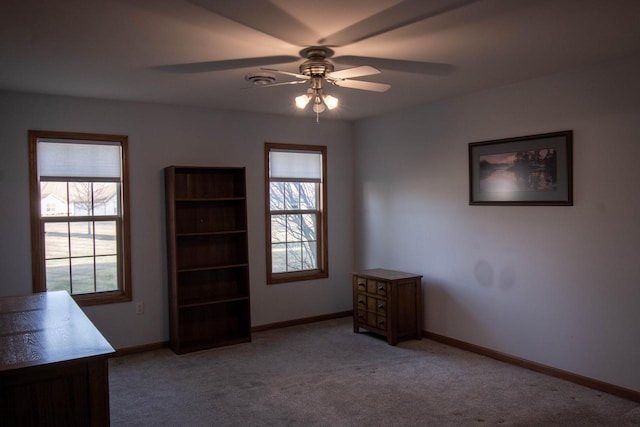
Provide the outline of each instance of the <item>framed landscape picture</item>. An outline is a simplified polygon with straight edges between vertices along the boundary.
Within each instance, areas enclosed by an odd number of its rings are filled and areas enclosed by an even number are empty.
[[[569,206],[573,205],[572,179],[572,131],[558,132],[473,143],[469,143],[469,167],[470,205],[560,205]]]

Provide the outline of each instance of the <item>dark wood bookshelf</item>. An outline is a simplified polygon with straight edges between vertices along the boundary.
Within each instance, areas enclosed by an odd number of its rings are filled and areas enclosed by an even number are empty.
[[[250,300],[245,168],[169,166],[165,170],[165,179],[170,318],[170,346],[177,354],[251,341]]]

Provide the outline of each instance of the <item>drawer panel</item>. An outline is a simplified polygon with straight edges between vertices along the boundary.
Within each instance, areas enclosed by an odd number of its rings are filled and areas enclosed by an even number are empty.
[[[386,316],[377,313],[364,310],[358,310],[358,322],[362,324],[363,326],[386,330]]]
[[[374,326],[377,328],[385,330],[387,329],[387,320],[386,316],[377,314],[376,317],[375,325],[371,325]]]
[[[367,279],[360,277],[356,277],[356,287],[358,292],[362,292],[367,291]]]
[[[359,309],[357,313],[358,318],[358,322],[363,324],[363,325],[367,324],[367,311],[363,309]]]
[[[388,283],[383,281],[377,281],[376,292],[378,295],[385,296],[387,295]]]
[[[366,319],[367,317],[366,323],[368,326],[380,329],[386,329],[386,316],[378,314],[374,312],[367,312],[367,314]]]
[[[385,315],[386,313],[386,301],[387,300],[378,298],[372,297],[368,297],[366,301],[367,305],[367,310],[371,312],[375,312],[379,314]]]
[[[374,312],[367,312],[367,324],[375,327],[377,324],[377,314]]]
[[[366,287],[367,292],[377,294],[383,296],[387,296],[387,291],[388,283],[384,281],[381,281],[373,279],[366,279]]]
[[[366,279],[367,287],[367,292],[372,293],[377,293],[377,281],[374,279]]]

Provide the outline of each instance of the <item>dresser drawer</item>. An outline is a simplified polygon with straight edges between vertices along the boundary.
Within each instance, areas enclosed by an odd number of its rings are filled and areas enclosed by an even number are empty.
[[[387,301],[386,299],[364,293],[358,293],[354,309],[358,311],[359,315],[359,321],[371,326],[378,328],[384,328],[386,324],[387,308]]]
[[[363,283],[366,282],[366,291],[369,293],[381,295],[386,297],[388,285],[385,281],[381,281],[373,279],[361,279]]]
[[[379,329],[386,329],[387,323],[387,319],[385,315],[374,312],[363,310],[358,310],[358,319],[359,323],[366,327],[374,328]]]
[[[386,316],[378,314],[375,314],[375,319],[373,325],[370,321],[370,325],[379,329],[381,329],[386,330],[387,326],[387,320]],[[370,317],[371,317],[373,321],[373,317],[374,313],[370,313]]]
[[[373,294],[377,294],[383,296],[387,296],[388,282],[369,278],[356,277],[356,284],[358,292],[365,292]]]
[[[376,293],[381,296],[385,296],[386,297],[389,285],[386,281],[376,281]]]
[[[376,293],[377,291],[377,280],[373,279],[366,279],[367,287],[367,292],[372,293]]]
[[[382,315],[386,315],[386,299],[382,299],[373,297],[367,297],[366,301],[367,303],[367,310],[371,312],[375,312]]]

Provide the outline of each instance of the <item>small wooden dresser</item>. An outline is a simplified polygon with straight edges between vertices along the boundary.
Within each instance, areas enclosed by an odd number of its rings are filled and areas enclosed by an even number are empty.
[[[396,345],[399,339],[409,337],[421,340],[422,334],[422,314],[421,275],[383,269],[371,269],[353,273],[353,315],[354,333],[358,333],[361,328],[385,336],[390,345]]]

